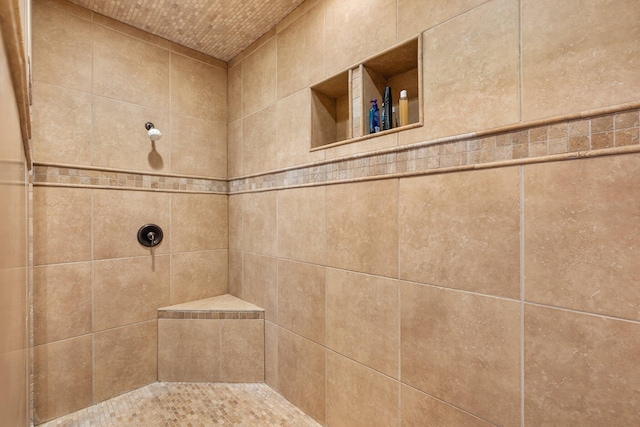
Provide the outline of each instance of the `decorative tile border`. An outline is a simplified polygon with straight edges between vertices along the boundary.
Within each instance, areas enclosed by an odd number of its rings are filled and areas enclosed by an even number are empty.
[[[527,128],[520,126],[515,131],[513,126],[507,131],[487,131],[482,135],[472,134],[364,153],[340,159],[324,161],[296,168],[229,180],[229,193],[236,193],[271,190],[295,186],[318,185],[359,180],[432,173],[483,166],[530,163],[535,160],[542,162],[583,156],[587,151],[589,156],[608,153],[617,149],[621,152],[640,151],[639,131],[640,127],[639,111],[636,105],[635,109],[560,122],[549,120],[547,124],[535,124]]]
[[[146,190],[150,191],[157,190],[187,192],[221,193],[228,194],[228,182],[223,179],[212,179],[196,177],[188,177],[168,175],[158,175],[116,170],[84,168],[63,165],[45,164],[35,163],[32,178],[33,185],[71,186],[76,187]]]
[[[158,310],[158,318],[161,319],[235,319],[239,320],[250,319],[264,319],[264,311],[222,311],[200,310],[182,310],[178,311],[172,310]]]

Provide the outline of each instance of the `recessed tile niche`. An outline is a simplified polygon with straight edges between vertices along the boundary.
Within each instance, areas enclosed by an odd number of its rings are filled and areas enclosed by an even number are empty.
[[[391,48],[362,62],[356,66],[341,72],[312,86],[311,91],[311,150],[317,150],[417,127],[423,126],[422,55],[422,38],[419,36]],[[369,112],[371,100],[376,99],[380,108],[382,107],[383,94],[386,86],[392,87],[392,106],[395,112],[392,118],[392,129],[369,134]],[[398,126],[399,104],[400,90],[407,90],[409,109],[409,125]]]

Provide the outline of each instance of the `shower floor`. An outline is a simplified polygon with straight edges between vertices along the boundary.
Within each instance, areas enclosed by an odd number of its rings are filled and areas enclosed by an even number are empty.
[[[116,427],[127,426],[135,427],[184,426],[194,427],[217,426],[276,426],[315,427],[320,425],[272,389],[266,384],[189,383],[188,383],[155,383],[48,422],[40,426]]]

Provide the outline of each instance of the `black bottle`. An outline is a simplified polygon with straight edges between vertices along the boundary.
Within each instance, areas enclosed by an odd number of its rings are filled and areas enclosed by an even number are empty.
[[[382,109],[382,130],[387,130],[393,128],[392,115],[392,99],[391,88],[387,86],[384,91]]]

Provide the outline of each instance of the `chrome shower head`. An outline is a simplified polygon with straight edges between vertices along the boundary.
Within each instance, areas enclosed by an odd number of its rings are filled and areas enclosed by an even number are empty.
[[[155,128],[153,123],[149,122],[148,121],[145,125],[146,130],[147,129],[150,140],[154,142],[159,140],[161,138],[162,134],[159,130]]]

